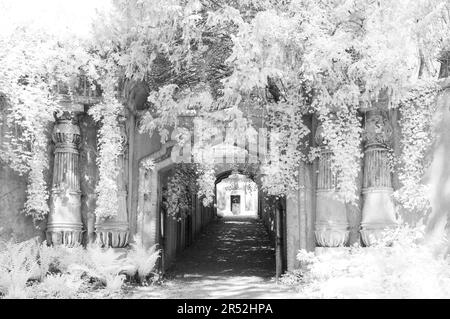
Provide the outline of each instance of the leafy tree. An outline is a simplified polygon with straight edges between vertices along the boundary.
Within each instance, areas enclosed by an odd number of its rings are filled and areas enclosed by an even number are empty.
[[[396,198],[409,210],[424,210],[423,201],[407,201],[412,190],[424,190],[419,177],[427,165],[425,149],[434,138],[430,129],[438,74],[442,75],[445,69],[439,69],[439,58],[449,50],[449,4],[444,0],[314,0],[248,0],[244,1],[222,0],[114,0],[111,7],[99,13],[92,27],[93,36],[88,42],[64,41],[56,36],[20,27],[14,37],[1,35],[0,45],[7,49],[0,52],[0,64],[9,66],[0,74],[0,89],[8,106],[10,125],[17,125],[28,144],[13,139],[1,156],[20,171],[30,171],[29,203],[39,211],[46,212],[46,192],[41,175],[47,164],[43,150],[46,142],[42,134],[57,106],[53,87],[58,83],[69,83],[72,75],[82,73],[103,88],[103,102],[91,108],[90,113],[102,126],[99,133],[99,154],[100,180],[97,190],[99,194],[97,214],[104,217],[115,214],[110,199],[117,191],[114,181],[118,171],[116,158],[121,151],[119,120],[129,111],[123,101],[135,83],[143,83],[151,92],[139,125],[142,132],[159,132],[163,143],[172,135],[181,143],[192,133],[192,124],[180,119],[185,115],[194,114],[203,123],[204,133],[231,127],[235,137],[252,134],[256,128],[247,111],[264,114],[264,123],[280,138],[271,145],[273,152],[268,161],[260,164],[267,177],[263,179],[263,188],[271,195],[289,195],[301,161],[311,161],[317,152],[308,142],[310,131],[305,119],[313,114],[323,124],[324,140],[332,152],[331,167],[337,178],[336,188],[344,202],[352,202],[357,198],[355,181],[359,171],[360,150],[362,129],[360,112],[381,98],[387,98],[386,109],[400,107],[403,153],[398,160],[401,185]],[[207,155],[208,160],[198,167],[197,177],[200,194],[210,198],[214,177],[212,157]],[[208,144],[206,137],[204,143],[193,151],[194,158],[205,155]],[[418,120],[427,131],[426,136],[416,134]]]

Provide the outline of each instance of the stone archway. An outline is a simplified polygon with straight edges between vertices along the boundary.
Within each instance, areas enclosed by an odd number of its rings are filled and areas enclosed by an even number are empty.
[[[174,262],[176,256],[194,242],[205,226],[217,216],[217,195],[214,200],[214,207],[203,207],[197,195],[193,194],[192,210],[188,214],[188,218],[181,223],[171,221],[167,214],[163,214],[162,195],[162,187],[166,180],[163,178],[176,164],[172,155],[172,151],[176,145],[176,141],[170,141],[161,146],[161,150],[142,157],[138,162],[138,192],[136,221],[138,238],[144,247],[148,248],[154,245],[158,245],[163,250],[161,268],[163,272]],[[275,249],[276,269],[276,274],[280,275],[285,269],[286,249],[286,219],[284,218],[286,210],[284,204],[279,199],[263,194],[261,186],[261,177],[258,164],[242,163],[244,164],[216,164],[214,168],[216,177],[215,195],[217,191],[217,184],[235,172],[246,176],[257,185],[258,193],[256,208],[256,217],[262,222]]]

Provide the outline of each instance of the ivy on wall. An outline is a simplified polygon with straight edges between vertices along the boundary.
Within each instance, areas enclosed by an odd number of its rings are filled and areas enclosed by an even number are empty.
[[[48,201],[49,197],[48,186],[46,182],[45,175],[49,168],[49,159],[47,155],[51,125],[54,120],[53,114],[61,109],[58,100],[58,88],[61,83],[68,84],[78,72],[87,53],[79,47],[77,41],[66,42],[53,36],[42,30],[29,27],[18,27],[14,29],[14,33],[0,34],[0,47],[5,49],[0,50],[0,64],[2,68],[0,75],[0,90],[3,97],[3,114],[5,118],[6,134],[3,144],[0,148],[0,159],[8,164],[21,175],[26,175],[28,180],[26,193],[27,197],[24,207],[25,214],[29,215],[36,221],[44,219],[49,211]]]
[[[196,183],[197,179],[195,165],[191,164],[177,164],[173,169],[173,174],[169,177],[166,191],[162,193],[165,200],[168,215],[172,217],[174,220],[181,221],[185,216],[191,212],[193,201],[192,196],[197,193],[197,185]]]
[[[247,133],[253,125],[243,115],[243,106],[255,104],[255,112],[267,112],[267,124],[279,139],[272,146],[273,159],[263,164],[266,174],[262,185],[270,194],[287,195],[294,189],[298,164],[308,159],[305,151],[309,146],[304,140],[310,133],[300,118],[309,112],[315,113],[323,126],[325,142],[332,152],[331,166],[337,177],[336,189],[344,201],[351,202],[357,197],[355,180],[359,169],[361,134],[361,122],[357,111],[361,104],[370,104],[383,91],[387,91],[393,108],[400,104],[402,136],[400,179],[403,186],[397,193],[398,199],[409,209],[424,210],[426,201],[418,200],[426,191],[420,179],[426,167],[425,148],[432,142],[431,121],[434,91],[426,89],[409,90],[419,75],[432,81],[436,75],[436,52],[448,48],[450,32],[448,2],[443,0],[405,1],[371,1],[297,0],[278,3],[269,0],[217,3],[213,1],[118,0],[109,12],[100,14],[93,25],[94,39],[87,43],[63,41],[44,32],[19,28],[8,36],[0,36],[0,46],[9,50],[0,50],[0,88],[8,103],[6,113],[8,126],[12,131],[0,154],[0,158],[29,178],[25,211],[36,219],[42,219],[48,212],[48,193],[43,174],[48,167],[46,130],[59,106],[55,99],[54,88],[57,83],[66,83],[83,69],[90,79],[101,84],[103,91],[103,102],[93,107],[89,112],[101,125],[99,132],[99,173],[97,217],[104,218],[115,216],[117,205],[117,158],[122,150],[118,118],[124,107],[118,99],[124,93],[119,85],[125,81],[144,81],[151,93],[148,102],[151,106],[142,119],[142,130],[151,134],[157,129],[165,142],[171,129],[189,131],[179,121],[179,116],[189,112],[209,119],[205,132],[214,130],[217,125],[233,127],[237,135]],[[198,191],[205,205],[213,200],[215,177],[212,156],[196,167]],[[178,189],[169,196],[173,203]]]
[[[360,159],[363,155],[361,151],[361,135],[362,133],[361,120],[357,113],[357,107],[345,107],[332,112],[328,109],[320,109],[318,113],[318,117],[323,129],[323,142],[329,149],[332,153],[330,160],[331,170],[336,177],[336,197],[344,202],[353,203],[359,198],[357,191],[357,177],[360,170]]]
[[[119,155],[123,153],[124,135],[123,137],[118,118],[123,111],[123,105],[115,98],[111,92],[106,92],[103,96],[103,101],[89,109],[89,113],[97,122],[102,123],[98,132],[98,149],[97,164],[99,172],[99,180],[96,189],[97,197],[95,213],[98,219],[104,219],[113,217],[118,214],[118,182],[117,178],[121,167],[119,167]]]
[[[431,152],[436,136],[434,129],[436,109],[437,104],[436,99],[439,92],[440,88],[436,83],[424,82],[409,92],[409,93],[399,104],[400,115],[401,141],[401,154],[399,159],[398,172],[401,188],[394,193],[395,197],[406,210],[417,213],[427,213],[430,209],[429,186],[424,179],[425,173],[431,163]]]

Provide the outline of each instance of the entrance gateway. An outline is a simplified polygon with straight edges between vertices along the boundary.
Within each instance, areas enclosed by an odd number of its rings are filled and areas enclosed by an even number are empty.
[[[162,251],[160,265],[160,269],[163,273],[175,262],[176,256],[192,244],[209,223],[222,215],[219,206],[220,195],[216,192],[220,189],[219,183],[236,173],[235,168],[229,165],[217,165],[216,170],[216,183],[215,189],[216,193],[214,206],[204,207],[197,194],[191,194],[192,203],[190,212],[184,212],[186,217],[176,220],[167,214],[163,202],[162,189],[167,185],[168,177],[175,164],[172,159],[171,154],[175,142],[169,141],[160,150],[142,158],[139,162],[139,177],[137,227],[142,242],[147,248],[157,244]],[[275,258],[277,267],[274,271],[278,276],[287,268],[286,259],[286,238],[282,218],[276,221],[277,211],[271,209],[269,204],[275,203],[276,199],[267,200],[261,191],[257,182],[246,176],[246,172],[238,170],[242,177],[253,183],[257,189],[246,189],[238,190],[239,194],[233,193],[225,203],[230,206],[230,216],[237,216],[241,214],[261,219],[267,230],[276,251]],[[278,209],[278,215],[284,211]],[[261,208],[266,208],[265,212]]]

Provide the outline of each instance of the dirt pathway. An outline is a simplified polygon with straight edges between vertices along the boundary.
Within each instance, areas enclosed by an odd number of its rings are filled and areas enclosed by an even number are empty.
[[[196,298],[296,298],[295,293],[290,289],[276,283],[274,279],[275,271],[274,249],[271,244],[263,225],[259,220],[250,218],[227,218],[212,222],[204,232],[193,245],[180,254],[173,268],[169,270],[167,280],[160,286],[141,287],[136,289],[130,297],[135,298],[179,298],[183,299]]]

